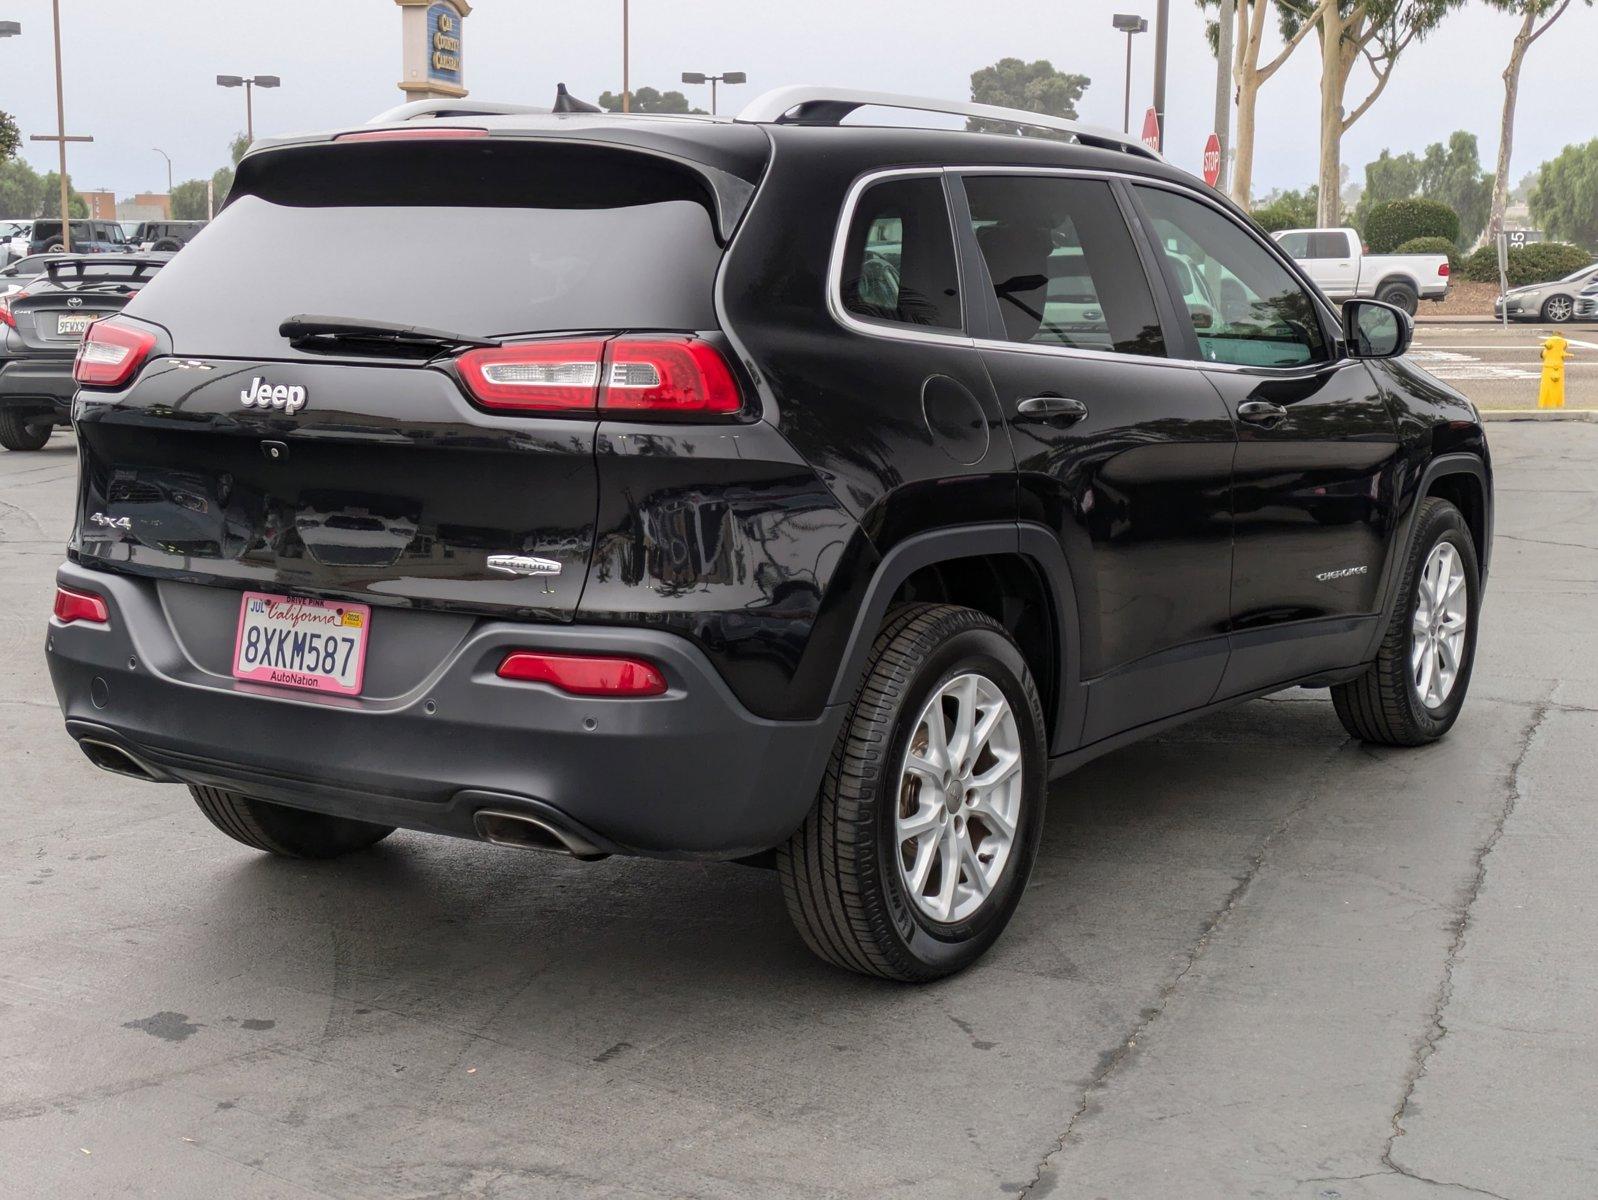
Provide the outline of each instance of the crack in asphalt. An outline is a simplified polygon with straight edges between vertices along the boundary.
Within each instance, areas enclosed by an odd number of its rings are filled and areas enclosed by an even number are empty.
[[[1065,1127],[1040,1160],[1031,1178],[1017,1188],[1005,1187],[1023,1200],[1031,1196],[1051,1171],[1053,1160],[1063,1153],[1082,1117],[1089,1111],[1094,1095],[1104,1087],[1136,1046],[1139,1038],[1160,1018],[1187,975],[1201,959],[1226,920],[1246,896],[1262,870],[1270,849],[1295,821],[1318,797],[1325,766],[1354,742],[1347,737],[1330,750],[1308,774],[1309,784],[1303,796],[1268,831],[1222,904],[1205,921],[1198,937],[1186,953],[1179,970],[1162,987],[1155,1005],[1145,1010],[1126,1036],[1101,1056],[1100,1065],[1088,1082]],[[1048,1191],[1035,1193],[1041,1197]]]
[[[1391,1129],[1379,1161],[1393,1173],[1435,1186],[1456,1188],[1475,1194],[1506,1200],[1501,1194],[1467,1184],[1437,1180],[1420,1175],[1396,1161],[1397,1141],[1406,1135],[1403,1123],[1419,1081],[1425,1076],[1428,1062],[1449,1030],[1443,1017],[1452,999],[1454,973],[1470,924],[1472,910],[1487,879],[1487,861],[1519,804],[1521,795],[1520,774],[1535,739],[1549,713],[1560,707],[1552,702],[1553,691],[1536,705],[1521,734],[1517,755],[1509,767],[1505,800],[1488,835],[1473,856],[1475,870],[1456,911],[1453,933],[1448,947],[1427,1030],[1415,1048],[1400,1100],[1390,1117]]]

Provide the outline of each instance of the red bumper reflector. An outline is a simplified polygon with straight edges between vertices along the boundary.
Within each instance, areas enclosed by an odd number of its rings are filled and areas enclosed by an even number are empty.
[[[80,621],[107,624],[109,620],[108,606],[102,597],[91,593],[84,593],[58,586],[56,590],[53,612],[55,617],[64,623]]]
[[[497,670],[498,677],[511,680],[545,683],[574,695],[602,697],[644,697],[661,695],[667,691],[667,683],[658,668],[644,660],[620,657],[558,654],[529,651],[513,651],[506,656]]]

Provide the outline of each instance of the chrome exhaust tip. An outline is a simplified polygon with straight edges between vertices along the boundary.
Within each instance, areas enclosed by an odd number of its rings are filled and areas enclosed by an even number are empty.
[[[157,776],[125,750],[111,743],[85,738],[78,743],[85,754],[94,765],[110,772],[147,781],[158,781]]]
[[[584,861],[595,861],[608,857],[607,853],[580,836],[553,823],[527,813],[501,810],[479,809],[472,817],[478,837],[493,844],[568,856]]]

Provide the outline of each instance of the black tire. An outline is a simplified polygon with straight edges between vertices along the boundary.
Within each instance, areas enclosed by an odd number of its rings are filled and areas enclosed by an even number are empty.
[[[1374,665],[1364,676],[1330,689],[1335,710],[1346,731],[1363,741],[1382,745],[1417,746],[1432,742],[1446,734],[1456,720],[1468,690],[1474,660],[1479,612],[1479,567],[1472,534],[1460,511],[1447,501],[1435,497],[1423,500],[1416,516],[1415,531],[1403,569],[1398,600]],[[1421,570],[1434,548],[1445,539],[1456,548],[1464,564],[1467,624],[1463,656],[1452,689],[1439,706],[1429,708],[1419,693],[1410,667],[1411,623],[1415,613]]]
[[[1548,298],[1543,304],[1540,315],[1543,322],[1553,324],[1561,324],[1569,322],[1574,314],[1574,302],[1570,297],[1562,295],[1556,295]]]
[[[191,785],[189,789],[200,810],[219,830],[244,845],[280,856],[305,859],[331,859],[369,847],[394,832],[394,827],[291,808],[222,789]]]
[[[53,428],[47,419],[40,419],[38,424],[29,424],[27,414],[17,410],[0,409],[0,445],[12,451],[35,451],[41,449],[48,441]]]
[[[176,252],[182,248],[182,243],[169,238],[156,242],[152,247],[152,252]]]
[[[867,673],[833,749],[815,806],[800,829],[777,851],[776,860],[789,914],[808,946],[824,960],[853,971],[899,981],[927,981],[955,973],[978,959],[999,936],[1020,901],[1041,838],[1046,792],[1047,747],[1039,696],[1020,649],[1002,628],[981,612],[953,606],[920,604],[893,609],[874,642]],[[899,802],[899,770],[913,726],[934,691],[956,675],[975,671],[989,679],[1002,693],[1016,719],[1022,763],[1019,812],[1011,851],[985,902],[962,921],[948,924],[932,921],[914,904],[899,867],[894,824]]]
[[[1417,311],[1419,298],[1415,289],[1405,282],[1395,281],[1383,285],[1378,291],[1376,299],[1399,308],[1409,315],[1414,316]]]

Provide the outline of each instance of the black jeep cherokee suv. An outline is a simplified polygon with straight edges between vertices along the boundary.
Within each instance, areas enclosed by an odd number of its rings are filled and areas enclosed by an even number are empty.
[[[1365,741],[1414,746],[1446,733],[1466,696],[1491,535],[1492,495],[1484,430],[1468,401],[1403,360],[1409,318],[1369,300],[1334,311],[1287,256],[1223,198],[1120,137],[1002,110],[948,104],[939,110],[1053,127],[1049,138],[839,124],[862,105],[920,101],[788,88],[730,120],[521,111],[472,103],[407,106],[362,129],[255,145],[214,225],[82,347],[75,413],[82,467],[77,521],[48,633],[49,662],[69,733],[101,767],[189,787],[205,816],[238,842],[279,854],[323,858],[367,847],[399,826],[575,855],[774,860],[792,916],[813,950],[842,967],[906,980],[959,970],[993,942],[1017,906],[1039,843],[1047,784],[1096,755],[1199,714],[1295,684],[1331,688],[1342,724]],[[398,252],[445,226],[473,231],[431,266]]]

